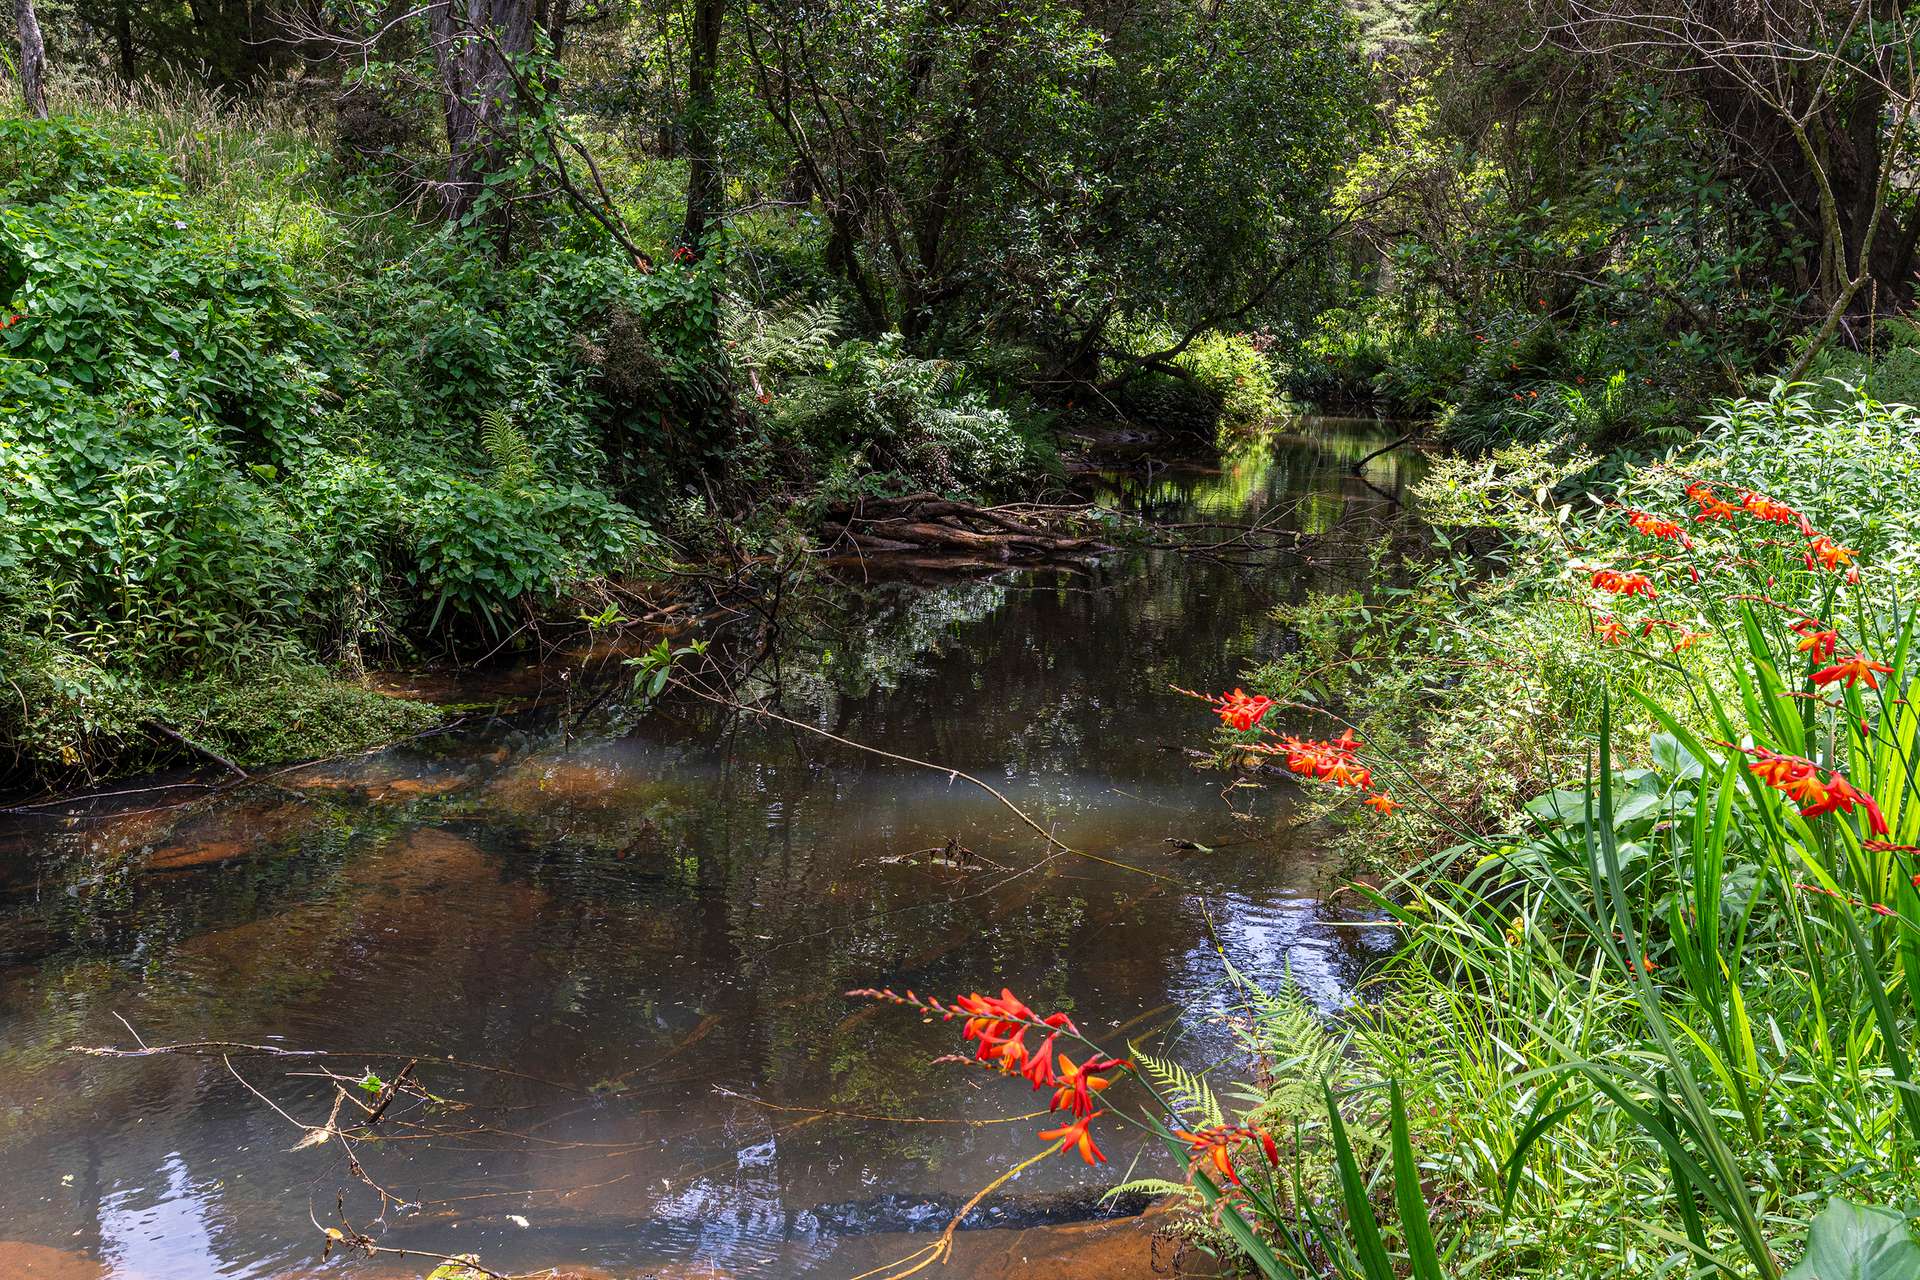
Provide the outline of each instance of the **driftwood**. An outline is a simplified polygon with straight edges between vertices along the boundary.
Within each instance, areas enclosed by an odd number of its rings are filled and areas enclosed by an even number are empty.
[[[868,498],[828,509],[825,522],[834,550],[849,546],[862,555],[909,556],[924,558],[933,553],[959,556],[969,562],[1080,560],[1112,549],[1094,538],[1056,531],[1040,521],[1058,522],[1064,508],[986,507],[950,500],[929,492],[891,498]]]

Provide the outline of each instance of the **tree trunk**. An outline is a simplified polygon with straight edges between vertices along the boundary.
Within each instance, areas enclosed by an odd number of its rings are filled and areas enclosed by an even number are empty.
[[[441,92],[450,157],[442,199],[447,218],[456,222],[471,212],[483,189],[485,177],[498,157],[513,86],[507,59],[532,50],[533,8],[530,0],[436,0],[425,10]]]
[[[33,118],[44,119],[48,116],[45,85],[46,65],[45,45],[32,0],[13,0],[20,48],[19,72],[25,109]]]
[[[717,152],[715,85],[725,0],[694,0],[693,30],[689,58],[686,139],[689,163],[684,234],[685,245],[697,252],[722,201],[722,179]]]
[[[136,64],[132,29],[131,0],[118,0],[113,11],[113,31],[120,76],[124,86],[131,88],[136,77]]]

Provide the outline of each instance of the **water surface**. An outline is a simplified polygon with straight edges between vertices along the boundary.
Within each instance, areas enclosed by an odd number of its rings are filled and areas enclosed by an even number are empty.
[[[1167,687],[1223,688],[1284,640],[1270,607],[1362,573],[1413,460],[1389,453],[1352,476],[1347,464],[1392,438],[1383,427],[1309,423],[1219,464],[1098,478],[1096,497],[1165,521],[1263,523],[1318,534],[1310,555],[1224,546],[1218,559],[1136,550],[1105,557],[1090,573],[1024,572],[930,583],[851,573],[828,607],[797,618],[781,651],[781,707],[835,735],[980,775],[1066,842],[1147,873],[1060,853],[977,788],[784,727],[739,722],[696,704],[578,721],[539,712],[296,773],[205,804],[77,823],[21,822],[0,832],[0,1236],[0,1272],[178,1279],[424,1274],[426,1264],[317,1257],[342,1195],[349,1218],[392,1246],[479,1254],[498,1269],[574,1266],[620,1275],[852,1275],[911,1248],[969,1195],[1036,1148],[1035,1096],[980,1071],[932,1061],[955,1048],[954,1029],[842,996],[847,987],[886,984],[944,993],[1005,984],[1096,1034],[1137,1035],[1187,1011],[1179,1056],[1197,1066],[1225,1055],[1223,959],[1268,987],[1290,979],[1328,1009],[1345,1002],[1382,933],[1327,919],[1319,830],[1294,822],[1285,786],[1235,792],[1188,757],[1207,737],[1207,712]],[[331,1088],[313,1069],[390,1074],[409,1058],[446,1107],[396,1109],[388,1140],[359,1148],[367,1175],[410,1205],[385,1212],[332,1145],[291,1150],[329,1112]],[[1057,1159],[1013,1183],[980,1224],[1084,1217],[1106,1176]],[[330,1051],[323,1065],[249,1055],[104,1059],[71,1053],[72,1044],[129,1045],[217,1040]],[[979,856],[959,870],[915,854],[953,841]],[[1137,1149],[1116,1133],[1108,1153],[1124,1171]],[[956,1267],[987,1255],[965,1234]]]

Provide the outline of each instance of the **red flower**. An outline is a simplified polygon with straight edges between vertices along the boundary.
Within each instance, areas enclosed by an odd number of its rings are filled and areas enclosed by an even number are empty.
[[[1602,643],[1616,645],[1624,642],[1628,634],[1627,628],[1612,616],[1602,614],[1595,620],[1595,635]]]
[[[1852,786],[1845,777],[1833,773],[1827,782],[1824,796],[1800,810],[1803,817],[1812,818],[1835,812],[1852,813],[1857,805],[1867,814],[1870,831],[1877,836],[1887,835],[1889,829],[1883,814],[1872,797]]]
[[[1276,1143],[1264,1129],[1248,1126],[1213,1125],[1194,1131],[1176,1130],[1173,1137],[1187,1144],[1191,1163],[1190,1171],[1203,1163],[1210,1164],[1215,1172],[1229,1184],[1240,1185],[1240,1179],[1232,1164],[1231,1148],[1239,1142],[1256,1141],[1271,1166],[1279,1167],[1279,1152]]]
[[[1627,521],[1636,531],[1646,537],[1665,540],[1685,541],[1685,535],[1680,525],[1676,521],[1633,509],[1627,513]]]
[[[1717,520],[1732,520],[1738,509],[1732,504],[1718,497],[1711,487],[1703,482],[1695,482],[1685,490],[1686,496],[1699,505],[1700,511],[1694,518],[1698,523]]]
[[[1064,1154],[1071,1149],[1077,1149],[1082,1159],[1089,1165],[1104,1162],[1106,1158],[1092,1140],[1089,1130],[1091,1120],[1105,1114],[1100,1111],[1095,1111],[1069,1124],[1050,1130],[1041,1131],[1036,1135],[1044,1141],[1058,1141],[1057,1153]]]
[[[1650,580],[1645,574],[1608,569],[1600,569],[1593,572],[1591,583],[1597,589],[1626,596],[1641,595],[1653,600],[1657,594]]]
[[[1286,766],[1291,772],[1340,785],[1370,790],[1372,783],[1371,771],[1358,763],[1356,753],[1362,743],[1349,728],[1334,740],[1311,740],[1287,735],[1278,744],[1256,748],[1267,754],[1280,754],[1286,756]]]
[[[1821,662],[1832,657],[1836,649],[1839,637],[1836,630],[1826,629],[1818,622],[1812,619],[1802,619],[1792,623],[1790,629],[1802,636],[1796,647],[1796,652],[1809,653],[1812,661]]]
[[[1781,754],[1765,748],[1753,747],[1740,749],[1755,758],[1748,768],[1763,784],[1780,792],[1800,806],[1801,817],[1813,818],[1832,813],[1852,813],[1857,806],[1866,813],[1872,835],[1887,835],[1888,827],[1883,815],[1872,797],[1852,786],[1844,776],[1833,772],[1823,781],[1818,766],[1806,758]]]
[[[1825,534],[1816,535],[1811,539],[1808,556],[1810,565],[1816,560],[1829,571],[1835,571],[1851,563],[1857,553],[1853,549],[1837,544]]]
[[[1127,1066],[1123,1060],[1104,1057],[1092,1057],[1077,1066],[1063,1053],[1058,1058],[1060,1083],[1053,1096],[1050,1110],[1070,1110],[1075,1116],[1086,1117],[1092,1115],[1096,1095],[1110,1087],[1112,1080],[1094,1073]]]
[[[1038,1015],[1021,1001],[1007,988],[999,998],[974,993],[960,997],[953,1003],[960,1012],[970,1015],[963,1029],[963,1039],[978,1041],[977,1060],[997,1063],[1005,1071],[1016,1071],[1027,1059],[1023,1038],[1031,1023],[1039,1022]]]
[[[1863,681],[1871,688],[1878,689],[1877,674],[1890,674],[1892,669],[1887,665],[1869,660],[1862,654],[1857,653],[1850,658],[1813,673],[1811,680],[1817,686],[1824,686],[1838,681],[1852,687]]]
[[[1766,496],[1747,490],[1741,490],[1739,494],[1742,508],[1746,513],[1763,522],[1787,525],[1801,523],[1802,517],[1793,509]]]
[[[1250,696],[1237,687],[1231,694],[1223,695],[1215,699],[1217,713],[1225,725],[1240,731],[1249,731],[1254,728],[1274,704],[1271,698],[1264,695]]]
[[[1389,816],[1402,805],[1384,793],[1375,793],[1368,796],[1363,803],[1376,810],[1384,816]]]

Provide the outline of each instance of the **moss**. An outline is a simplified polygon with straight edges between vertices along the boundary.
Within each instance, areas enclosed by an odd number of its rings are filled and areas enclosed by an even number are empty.
[[[245,766],[336,755],[361,750],[429,728],[445,714],[440,708],[384,694],[335,676],[319,665],[297,664],[272,669],[239,681],[222,680],[171,690],[164,699],[172,723],[189,736],[229,755]]]

